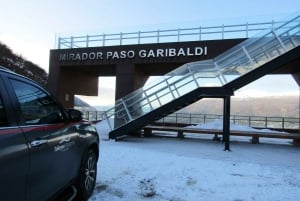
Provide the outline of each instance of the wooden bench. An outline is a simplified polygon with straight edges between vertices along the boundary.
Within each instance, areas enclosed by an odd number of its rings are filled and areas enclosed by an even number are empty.
[[[147,126],[143,128],[144,132],[144,136],[147,137],[152,135],[152,131],[162,131],[173,132],[177,132],[177,137],[180,138],[184,138],[184,133],[208,134],[212,134],[214,135],[213,140],[218,140],[222,139],[218,135],[223,135],[223,131],[222,130],[212,129],[199,129],[193,128],[179,127],[167,126],[169,127],[163,126]],[[288,139],[292,139],[294,145],[300,146],[300,134],[282,133],[265,132],[251,131],[235,131],[231,130],[230,133],[231,136],[243,136],[250,137],[252,138],[251,142],[254,144],[258,144],[259,143],[259,139],[260,137],[269,138]]]

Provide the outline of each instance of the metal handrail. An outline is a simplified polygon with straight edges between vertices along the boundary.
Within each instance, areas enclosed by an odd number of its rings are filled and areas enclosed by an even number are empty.
[[[79,36],[58,37],[57,44],[57,49],[71,48],[94,47],[99,46],[120,45],[139,44],[154,43],[158,43],[167,42],[163,40],[165,39],[169,42],[197,41],[206,40],[212,40],[236,38],[249,38],[251,33],[268,29],[276,24],[281,22],[270,21],[272,22],[250,23],[231,25],[210,26],[204,27],[200,26],[195,28],[185,28],[161,30],[160,29],[151,31],[124,32],[109,34],[103,34]],[[149,41],[144,41],[143,39],[147,39]],[[111,42],[116,42],[116,44],[110,43]],[[235,34],[239,33],[239,35]]]
[[[269,61],[300,45],[299,35],[300,35],[299,25],[300,21],[300,16],[296,16],[289,20],[282,22],[262,31],[237,45],[211,60],[199,61],[185,64],[163,76],[152,83],[144,86],[143,88],[136,90],[117,101],[115,106],[107,111],[107,116],[112,120],[116,119],[115,128],[122,126],[152,111],[157,104],[162,105],[169,103],[172,99],[172,91],[177,91],[184,86],[178,95],[181,96],[200,87],[219,87],[259,67]],[[169,77],[174,82],[170,88],[170,83],[166,84],[165,77]],[[144,104],[144,99],[146,103],[147,97],[152,98],[155,104],[151,105],[151,99],[148,104]],[[127,109],[118,104],[123,100],[128,110],[128,112],[123,109]],[[126,118],[126,112],[128,117],[129,115],[134,118]],[[155,87],[155,93],[150,89]],[[121,114],[123,119],[117,117]],[[186,78],[183,83],[181,78]],[[208,77],[207,74],[214,75]],[[148,90],[151,97],[147,94]]]
[[[280,129],[296,129],[294,130],[300,129],[300,118],[294,117],[290,117],[268,116],[259,116],[237,115],[231,115],[230,119],[233,124],[245,125],[245,126],[261,128]],[[158,123],[167,124],[173,123],[174,124],[194,125],[197,124],[205,124],[219,119],[223,119],[223,115],[219,114],[202,114],[182,113],[173,113],[157,121]]]
[[[272,116],[262,116],[238,115],[234,114],[236,115],[231,115],[230,119],[233,124],[243,125],[251,127],[263,128],[280,129],[300,129],[300,118],[294,117]],[[156,122],[164,124],[182,124],[186,125],[205,124],[219,119],[223,119],[223,115],[219,114],[189,113],[183,113],[177,112],[179,113],[173,113],[169,115],[164,117]],[[97,111],[81,110],[85,119],[92,121],[99,121],[108,119],[104,111]]]

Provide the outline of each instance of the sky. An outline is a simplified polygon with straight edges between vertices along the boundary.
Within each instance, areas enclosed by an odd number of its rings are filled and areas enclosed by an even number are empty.
[[[287,0],[283,1],[265,0],[266,1],[256,0],[249,1],[241,0],[216,0],[212,1],[194,0],[151,0],[146,1],[138,0],[45,0],[30,0],[26,1],[16,0],[0,0],[1,5],[0,14],[0,41],[9,46],[14,52],[35,63],[47,71],[49,71],[49,55],[50,49],[56,48],[56,39],[60,36],[71,35],[75,36],[99,33],[117,33],[127,31],[135,32],[139,30],[152,30],[174,28],[195,27],[214,24],[214,25],[229,24],[252,22],[263,22],[281,19],[300,11],[300,0]]]

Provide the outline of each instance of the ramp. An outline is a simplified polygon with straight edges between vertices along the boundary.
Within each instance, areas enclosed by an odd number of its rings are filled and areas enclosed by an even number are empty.
[[[129,94],[121,99],[117,100],[114,107],[105,112],[111,130],[108,136],[114,139],[132,133],[146,125],[197,101],[202,98],[209,97],[221,97],[233,95],[234,91],[259,78],[278,69],[300,57],[300,15],[296,15],[285,21],[246,40],[215,58],[210,60],[188,63],[165,75],[159,79]]]

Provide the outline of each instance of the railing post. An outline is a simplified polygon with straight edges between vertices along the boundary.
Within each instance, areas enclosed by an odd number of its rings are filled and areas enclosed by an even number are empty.
[[[285,122],[284,117],[282,117],[282,129],[286,128],[285,127],[285,124],[284,126]]]
[[[243,46],[241,47],[246,56],[251,63],[252,64],[254,64],[254,62],[252,58],[249,53],[245,47],[246,46]]]
[[[251,116],[249,116],[248,120],[248,124],[250,128],[251,126]]]
[[[73,48],[73,40],[74,40],[73,36],[71,36],[71,48]]]
[[[61,47],[61,37],[58,37],[58,49],[62,48]]]
[[[86,38],[86,47],[89,47],[89,35],[87,35]]]
[[[107,121],[111,132],[113,130],[112,127],[110,120],[108,117],[107,113],[105,110],[104,114],[106,121],[107,119]]]
[[[143,89],[143,93],[146,98],[147,102],[150,107],[150,108],[152,112],[153,108],[150,101],[148,96],[144,90]]]
[[[103,32],[103,39],[102,43],[103,41],[103,46],[105,46],[105,42],[106,38],[105,40],[105,34]]]
[[[141,33],[142,32],[138,31],[138,44],[140,44],[141,40]]]
[[[95,120],[98,121],[98,111],[95,111]]]
[[[265,128],[267,128],[268,124],[268,122],[266,121],[268,121],[266,116],[265,119]]]
[[[203,40],[202,39],[202,29],[200,25],[199,30],[199,41]]]
[[[286,53],[287,49],[282,41],[277,34],[273,28],[272,31],[272,32],[275,37],[281,46],[284,50]]]
[[[194,74],[187,63],[187,68],[189,72],[193,79],[193,80],[197,86],[198,87],[200,87],[198,82],[195,76],[195,72]]]
[[[120,32],[120,45],[122,45],[122,36],[123,36],[122,32]]]
[[[121,99],[121,102],[124,108],[124,109],[126,112],[130,122],[132,119],[133,119],[124,101]]]
[[[224,24],[222,24],[222,41],[224,38]]]
[[[247,21],[246,26],[246,38],[248,38],[248,37],[249,32],[248,34],[249,29],[249,25]]]
[[[155,94],[156,99],[159,103],[159,106],[163,105],[162,104],[156,92]]]
[[[157,43],[161,42],[160,41],[160,30],[158,28],[157,33]]]
[[[173,99],[177,99],[176,98],[173,92],[167,79],[165,79],[165,81],[169,90],[172,95]]]

